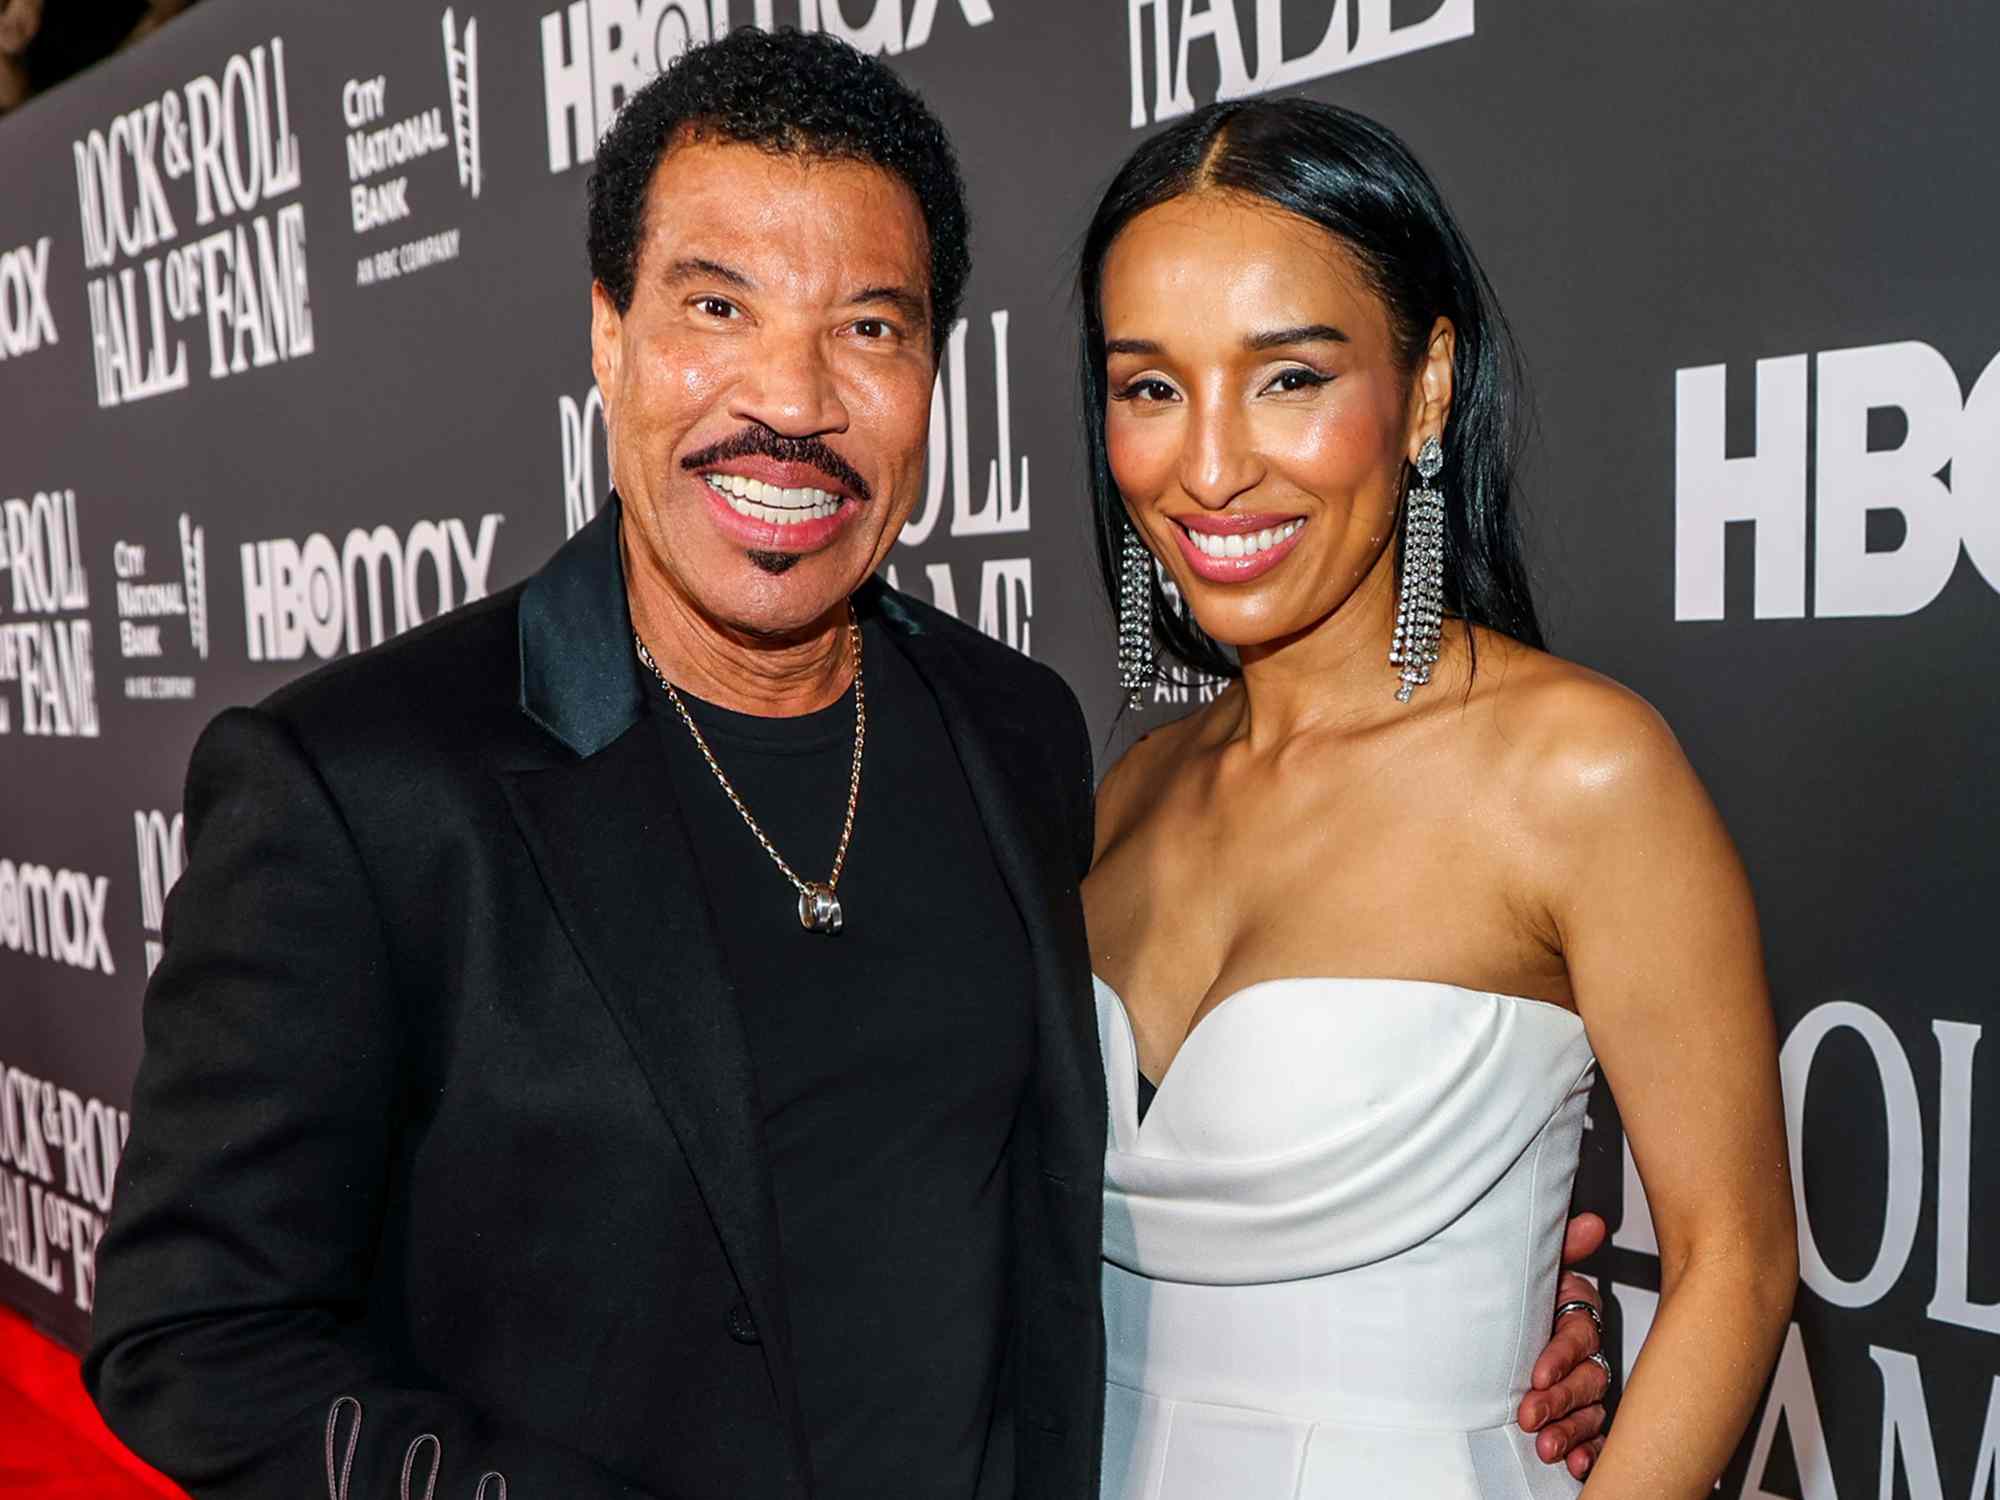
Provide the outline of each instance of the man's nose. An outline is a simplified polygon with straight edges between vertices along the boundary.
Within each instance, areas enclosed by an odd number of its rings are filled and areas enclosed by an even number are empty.
[[[760,341],[745,378],[738,383],[732,405],[732,414],[786,436],[799,437],[846,431],[850,419],[823,341],[815,332],[774,333]]]

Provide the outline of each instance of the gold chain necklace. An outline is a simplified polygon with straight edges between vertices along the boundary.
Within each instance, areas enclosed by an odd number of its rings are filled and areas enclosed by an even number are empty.
[[[665,690],[706,763],[741,818],[780,872],[798,891],[798,918],[806,931],[833,934],[843,930],[844,914],[836,889],[849,848],[858,801],[866,722],[862,675],[862,636],[850,605],[848,629],[854,659],[855,729],[850,781],[844,821],[832,869],[825,883],[803,880],[782,857],[726,776],[676,688],[667,678],[635,629],[633,637],[637,657]]]

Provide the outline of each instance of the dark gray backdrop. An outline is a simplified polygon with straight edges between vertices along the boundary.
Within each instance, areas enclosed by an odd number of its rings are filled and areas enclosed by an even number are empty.
[[[1556,647],[1646,693],[1676,726],[1744,849],[1764,912],[1804,1202],[1807,1282],[1777,1381],[1723,1486],[1733,1495],[1985,1497],[2000,1465],[2000,1261],[1988,954],[2000,871],[1990,749],[2000,728],[1990,649],[2000,611],[2000,318],[1993,149],[2000,11],[1973,3],[1728,5],[1709,0],[1223,0],[511,0],[302,8],[221,0],[0,124],[0,1291],[72,1344],[86,1333],[90,1262],[123,1129],[158,897],[175,873],[181,773],[203,722],[341,654],[437,610],[441,562],[454,601],[516,580],[543,560],[606,482],[588,375],[580,152],[628,88],[717,23],[805,23],[890,51],[955,131],[970,175],[979,239],[961,360],[944,371],[932,495],[893,561],[898,581],[1062,669],[1115,754],[1112,649],[1088,554],[1074,416],[1069,257],[1094,193],[1146,128],[1221,91],[1302,88],[1386,119],[1434,169],[1488,263],[1535,372],[1542,428],[1528,482],[1533,559]],[[1599,1097],[1578,1197],[1620,1226],[1601,1267],[1613,1293],[1613,1355],[1628,1363],[1652,1314],[1660,1267],[1610,1099]],[[381,544],[379,629],[364,553]]]

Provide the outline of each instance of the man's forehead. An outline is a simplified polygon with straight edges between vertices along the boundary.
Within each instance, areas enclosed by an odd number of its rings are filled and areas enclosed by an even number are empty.
[[[921,209],[911,188],[891,172],[872,163],[845,158],[781,153],[754,145],[698,140],[676,145],[662,159],[648,191],[647,256],[664,250],[674,258],[714,258],[711,249],[734,246],[771,255],[841,260],[869,279],[927,270],[929,246]]]

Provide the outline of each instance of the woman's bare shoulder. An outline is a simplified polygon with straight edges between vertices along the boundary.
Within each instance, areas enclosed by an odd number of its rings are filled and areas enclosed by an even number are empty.
[[[1482,754],[1500,774],[1497,783],[1537,821],[1590,820],[1634,798],[1665,798],[1670,805],[1691,795],[1705,800],[1689,762],[1663,715],[1639,693],[1607,676],[1563,658],[1482,631],[1479,666],[1469,706],[1484,729]]]

